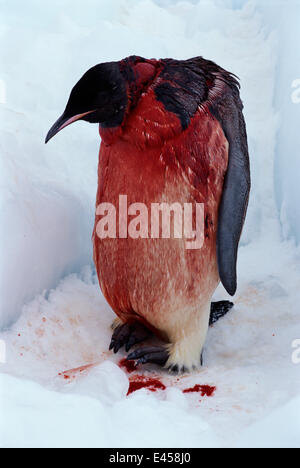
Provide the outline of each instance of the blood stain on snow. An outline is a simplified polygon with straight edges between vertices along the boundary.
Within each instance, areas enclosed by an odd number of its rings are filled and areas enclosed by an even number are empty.
[[[127,395],[127,396],[136,391],[143,388],[147,388],[148,390],[152,392],[156,392],[158,390],[166,390],[166,387],[159,379],[155,378],[150,378],[139,375],[132,377],[129,380],[129,389]]]
[[[138,365],[133,361],[128,361],[126,357],[119,362],[119,367],[121,368],[125,368],[128,373],[131,373],[135,371],[138,367]]]
[[[45,332],[43,328],[38,328],[35,330],[35,334],[39,337],[40,337],[40,338],[44,336]]]
[[[64,380],[68,380],[75,379],[75,375],[72,375],[72,376],[68,374],[64,373],[59,373],[58,375],[64,378]]]
[[[62,377],[66,380],[75,379],[77,374],[81,374],[91,368],[97,365],[98,364],[94,363],[92,364],[86,365],[76,368],[65,371],[58,374],[58,376]]]
[[[204,385],[200,385],[196,384],[194,387],[188,388],[184,390],[183,389],[183,393],[201,393],[202,398],[203,397],[205,396],[209,397],[213,396],[216,390],[216,387],[214,386]]]

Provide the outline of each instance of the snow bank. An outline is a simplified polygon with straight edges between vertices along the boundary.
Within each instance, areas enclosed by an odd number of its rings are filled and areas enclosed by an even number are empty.
[[[299,150],[300,144],[299,124],[300,120],[300,36],[299,28],[300,1],[292,0],[287,5],[280,2],[268,2],[260,7],[268,20],[269,28],[274,27],[278,29],[280,36],[278,47],[279,65],[277,75],[275,101],[276,108],[280,110],[280,117],[275,158],[275,175],[276,199],[282,222],[282,234],[284,238],[293,237],[299,245],[300,239],[300,206],[299,202],[300,192],[299,184],[300,164]]]
[[[0,396],[6,403],[1,412],[0,435],[1,445],[5,447],[60,448],[68,447],[72,448],[125,447],[167,447],[179,445],[183,447],[212,447],[220,444],[204,420],[193,414],[186,415],[185,403],[180,392],[169,392],[165,400],[160,401],[142,391],[125,400],[126,386],[120,387],[120,377],[122,373],[116,365],[106,363],[95,370],[94,384],[99,384],[102,388],[106,377],[106,386],[110,388],[115,384],[119,385],[112,404],[77,394],[64,394],[46,390],[36,383],[7,376],[0,375]]]
[[[24,3],[13,0],[9,2],[0,1],[1,15],[0,25],[2,69],[0,75],[1,232],[0,327],[11,327],[0,334],[7,347],[7,362],[1,366],[0,383],[0,445],[6,447],[121,446],[242,446],[268,443],[274,435],[273,444],[299,445],[299,367],[292,363],[292,342],[299,337],[299,252],[289,243],[280,243],[280,227],[275,203],[273,174],[276,137],[279,119],[274,109],[274,97],[277,53],[275,36],[268,34],[254,3],[234,1],[175,2],[166,0],[86,0],[54,0],[41,4],[35,0]],[[152,393],[144,389],[126,397],[130,376],[117,365],[122,355],[114,356],[108,351],[113,315],[101,295],[91,266],[91,246],[99,140],[96,126],[78,123],[67,129],[46,147],[43,142],[46,132],[64,108],[70,89],[87,68],[102,61],[119,59],[130,54],[158,57],[188,58],[199,54],[211,59],[240,76],[248,130],[253,178],[253,189],[239,260],[239,288],[233,312],[210,330],[205,355],[205,367],[198,373],[178,378],[148,366],[143,375],[160,378],[167,390]],[[216,393],[210,398],[181,392],[196,384],[216,385]],[[292,418],[287,434],[271,433],[265,428],[287,417]],[[215,298],[227,298],[221,287]],[[272,412],[291,401],[290,406]],[[263,431],[258,443],[257,430]],[[132,376],[143,372],[139,368]]]
[[[272,411],[299,396],[300,376],[299,367],[292,362],[292,344],[299,334],[298,306],[300,299],[298,274],[293,257],[294,250],[285,245],[278,257],[274,257],[274,245],[267,249],[264,244],[258,244],[250,250],[247,246],[241,249],[242,278],[233,312],[210,329],[204,356],[205,365],[201,371],[178,378],[149,365],[130,374],[119,367],[124,350],[115,355],[108,351],[113,314],[100,293],[96,278],[90,269],[85,269],[80,276],[72,275],[63,280],[47,297],[39,296],[24,308],[22,315],[9,331],[0,334],[7,347],[7,362],[1,366],[0,383],[2,409],[0,427],[0,445],[5,446],[141,446],[173,447],[234,446],[243,444],[256,445],[255,431],[244,432],[248,426],[269,415]],[[298,405],[294,405],[294,412],[289,411],[290,423],[288,427],[277,426],[275,443],[299,444],[300,440]],[[130,379],[141,376],[161,379],[167,390],[154,392],[143,389],[126,397]],[[203,397],[197,393],[182,394],[183,389],[192,388],[196,384],[214,386],[216,390],[212,397]],[[259,274],[251,266],[252,255],[264,257],[265,263]],[[270,444],[270,431],[261,433],[260,445]],[[16,435],[13,428],[17,418],[19,431]],[[216,297],[224,298],[221,287]],[[36,430],[42,423],[43,431]]]
[[[300,398],[298,398],[293,400],[282,408],[276,410],[270,415],[252,426],[246,430],[241,437],[237,445],[238,448],[271,448],[275,449],[279,447],[282,448],[299,448],[300,442],[300,417]]]

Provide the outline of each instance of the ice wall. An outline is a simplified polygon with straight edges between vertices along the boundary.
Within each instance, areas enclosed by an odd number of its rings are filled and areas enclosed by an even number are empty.
[[[273,194],[273,170],[276,128],[276,118],[273,106],[275,68],[277,56],[273,36],[268,36],[252,1],[239,10],[237,4],[225,0],[190,2],[164,2],[145,0],[62,0],[53,0],[48,2],[11,0],[10,2],[0,1],[1,68],[0,73],[1,93],[0,111],[1,197],[0,203],[1,217],[0,327],[7,326],[20,315],[22,304],[44,290],[55,286],[66,273],[79,271],[82,266],[92,262],[91,238],[96,187],[96,172],[99,141],[97,127],[80,122],[66,129],[45,147],[43,140],[48,129],[62,112],[72,86],[88,68],[99,62],[118,59],[132,54],[155,57],[187,58],[198,55],[211,59],[235,73],[241,78],[252,163],[253,190],[243,243],[247,243],[261,235],[263,229],[277,237],[276,213]]]
[[[275,166],[275,181],[277,205],[281,215],[282,229],[283,238],[294,238],[298,244],[300,240],[300,206],[299,202],[300,196],[300,134],[299,130],[300,120],[300,2],[296,0],[291,0],[287,2],[274,2],[274,6],[268,2],[264,9],[267,24],[276,28],[279,33],[278,49],[279,59],[277,71],[275,102],[276,108],[280,113],[279,127],[277,140]]]
[[[281,230],[282,238],[295,240],[298,245],[300,238],[300,205],[298,201],[300,197],[300,186],[299,182],[300,170],[300,134],[299,129],[300,119],[300,0],[264,0],[256,2],[256,9],[262,16],[265,29],[270,32],[274,31],[277,38],[276,48],[274,52],[278,59],[276,73],[274,105],[278,118],[278,128],[275,151],[274,172],[274,182],[277,208],[281,221]],[[245,4],[245,0],[232,0],[232,6],[239,7]],[[265,174],[266,179],[269,174]]]

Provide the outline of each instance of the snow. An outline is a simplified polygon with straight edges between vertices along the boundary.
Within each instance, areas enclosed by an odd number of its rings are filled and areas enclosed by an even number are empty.
[[[54,448],[75,447],[89,448],[96,447],[132,447],[145,447],[149,446],[168,447],[180,440],[180,444],[187,447],[194,446],[211,447],[219,442],[205,421],[194,414],[187,414],[185,402],[179,392],[170,391],[163,402],[141,391],[126,400],[124,386],[120,385],[123,376],[118,367],[110,363],[105,363],[94,371],[95,375],[86,384],[100,384],[99,398],[85,396],[76,392],[69,394],[50,391],[33,382],[24,380],[20,381],[10,376],[0,380],[5,391],[1,396],[6,401],[2,413],[3,419],[0,435],[4,447],[21,447],[44,448],[49,446]],[[105,390],[115,383],[119,386],[112,396],[113,404],[108,404],[100,390]],[[187,431],[191,426],[193,431]]]
[[[285,33],[285,54],[294,31],[276,27],[282,11],[279,2],[272,16],[269,2],[204,1],[184,2],[156,0],[88,0],[84,2],[64,0],[40,3],[34,0],[23,3],[13,0],[9,2],[0,1],[2,13],[0,23],[2,70],[0,74],[1,221],[0,326],[0,339],[6,343],[7,362],[0,365],[0,445],[4,447],[191,447],[300,446],[299,366],[292,362],[293,342],[300,337],[298,304],[300,298],[299,251],[294,242],[299,239],[297,212],[297,169],[291,171],[291,162],[297,166],[297,134],[285,133],[286,125],[280,124],[292,107],[293,126],[297,119],[297,106],[289,102],[281,108],[282,93],[292,94],[284,85],[291,75],[294,57],[285,55],[285,67],[279,67],[284,53],[278,50],[278,37]],[[159,57],[186,58],[201,54],[236,73],[241,79],[250,147],[253,187],[248,215],[239,256],[239,286],[233,311],[210,330],[205,350],[205,366],[198,373],[176,377],[150,365],[129,375],[117,365],[124,354],[113,355],[108,350],[113,314],[100,293],[92,264],[91,234],[93,226],[99,140],[96,126],[78,123],[66,129],[46,147],[43,142],[46,132],[62,111],[71,87],[87,68],[104,60],[116,60],[131,54]],[[141,374],[161,379],[167,390],[153,393],[144,388],[126,397],[130,379]],[[181,391],[196,384],[217,386],[213,397],[202,397],[198,394],[185,394]],[[288,22],[296,15],[297,2],[293,9],[284,11]],[[216,293],[216,299],[227,299],[221,286]]]
[[[81,274],[67,277],[47,297],[40,296],[23,308],[22,316],[8,331],[1,334],[7,345],[7,363],[2,366],[2,399],[5,403],[3,413],[3,444],[23,446],[95,446],[153,446],[162,447],[233,446],[240,443],[240,435],[251,423],[268,416],[273,409],[285,404],[299,395],[299,371],[292,361],[292,343],[297,335],[298,319],[299,283],[293,259],[293,249],[286,248],[279,258],[273,256],[274,245],[268,251],[263,243],[250,249],[244,246],[241,250],[240,261],[243,272],[233,312],[210,329],[205,354],[205,366],[199,373],[178,377],[159,370],[153,365],[129,375],[117,366],[124,353],[114,356],[108,350],[113,314],[100,294],[96,278],[88,267]],[[159,377],[168,390],[155,393],[141,390],[126,397],[130,377],[142,374]],[[217,386],[216,393],[210,398],[194,394],[183,394],[182,390],[192,387],[196,384]],[[263,255],[268,266],[257,275],[256,269],[250,266],[254,250],[256,257]],[[295,407],[289,430],[290,444],[297,436],[298,406]],[[15,436],[12,416],[27,422],[31,428]],[[96,413],[99,426],[93,419],[87,432],[83,434],[81,428]],[[34,432],[42,421],[46,436]],[[269,442],[268,432],[263,431],[260,443]],[[224,298],[223,290],[219,290],[216,298]],[[93,364],[89,369],[70,370]],[[59,425],[59,431],[51,432],[54,424]],[[280,427],[277,439],[280,444]],[[279,264],[282,270],[277,274]],[[243,443],[248,442],[244,435]],[[71,407],[74,414],[70,417]],[[103,436],[103,425],[106,429]]]
[[[238,448],[265,448],[266,446],[269,448],[294,448],[299,446],[300,418],[298,416],[300,412],[300,399],[297,398],[280,408],[271,413],[270,415],[245,430],[238,443]],[[265,437],[261,437],[263,433]]]

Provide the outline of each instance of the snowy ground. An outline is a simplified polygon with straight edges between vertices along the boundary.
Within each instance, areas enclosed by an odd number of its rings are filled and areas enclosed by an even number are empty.
[[[273,107],[276,71],[276,34],[269,35],[253,2],[248,2],[242,10],[230,9],[231,1],[170,2],[143,0],[85,1],[54,0],[43,3],[43,8],[34,0],[25,2],[0,2],[4,14],[0,24],[0,35],[5,46],[0,53],[4,69],[0,78],[5,84],[5,93],[0,94],[1,197],[0,202],[1,228],[1,282],[0,339],[6,342],[7,363],[0,365],[0,445],[5,447],[142,446],[171,447],[272,446],[300,446],[300,365],[292,362],[292,343],[300,337],[299,313],[300,291],[300,253],[291,241],[282,241],[280,233],[288,231],[288,220],[282,217],[280,222],[275,205],[273,170],[279,117]],[[199,373],[178,378],[151,366],[128,373],[118,365],[123,353],[115,356],[108,352],[113,314],[102,297],[91,266],[91,236],[96,185],[96,169],[99,141],[96,127],[80,124],[68,129],[51,145],[44,147],[43,137],[64,106],[70,88],[87,68],[101,61],[117,59],[133,53],[148,56],[170,56],[182,58],[201,54],[240,75],[249,137],[253,182],[252,196],[239,259],[239,286],[233,311],[210,330],[205,352],[205,366]],[[130,381],[141,375],[160,379],[167,389],[154,392],[143,389],[126,396]],[[212,397],[181,391],[196,384],[217,387]],[[216,294],[216,299],[226,299],[225,291],[220,287]]]
[[[300,336],[298,306],[300,298],[299,277],[295,269],[293,255],[288,246],[282,246],[280,255],[274,258],[274,245],[268,251],[264,244],[241,249],[241,267],[244,271],[233,311],[210,330],[206,348],[204,369],[195,374],[176,377],[149,365],[146,369],[140,368],[130,374],[118,366],[122,353],[116,356],[107,351],[111,333],[110,326],[114,316],[101,296],[94,276],[88,267],[80,276],[73,275],[66,278],[48,297],[40,296],[24,308],[21,318],[10,330],[0,335],[7,343],[8,364],[2,366],[1,389],[3,406],[0,438],[4,446],[137,446],[186,446],[229,446],[266,444],[276,446],[299,444],[300,376],[298,367],[292,363],[292,342]],[[142,374],[148,377],[159,378],[167,389],[154,392],[143,389],[126,397],[130,380]],[[266,427],[257,440],[257,429],[247,437],[246,427],[269,415],[275,408],[281,407],[294,399],[292,409],[282,409],[274,428],[274,423],[262,422]],[[210,397],[194,393],[183,394],[182,390],[192,387],[196,384],[216,386],[216,392]],[[258,275],[252,258],[264,257],[268,268],[261,267]],[[216,297],[224,298],[220,290]],[[270,438],[270,431],[276,432]]]

